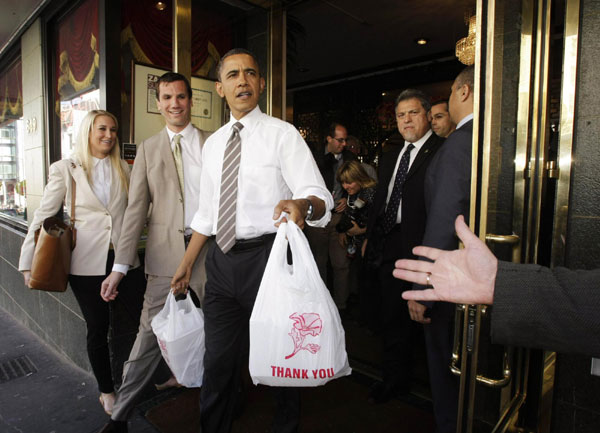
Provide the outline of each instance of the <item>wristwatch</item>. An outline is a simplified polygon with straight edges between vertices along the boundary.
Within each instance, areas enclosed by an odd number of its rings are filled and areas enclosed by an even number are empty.
[[[307,198],[304,199],[308,202],[308,207],[306,216],[306,220],[310,221],[313,219],[314,209],[311,201]]]

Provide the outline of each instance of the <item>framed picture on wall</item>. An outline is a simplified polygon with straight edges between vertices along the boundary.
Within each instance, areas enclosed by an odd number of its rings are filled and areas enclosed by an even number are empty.
[[[156,100],[158,78],[169,70],[135,62],[132,69],[132,110],[131,117],[132,121],[130,142],[139,143],[157,133],[165,126],[164,120],[157,107]],[[191,81],[192,93],[192,106],[191,121],[196,127],[208,131],[216,131],[222,124],[224,105],[223,101],[216,92],[214,80],[198,77],[192,77]]]

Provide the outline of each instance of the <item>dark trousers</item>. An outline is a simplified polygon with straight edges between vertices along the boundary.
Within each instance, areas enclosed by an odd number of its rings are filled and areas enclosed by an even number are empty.
[[[380,271],[381,290],[382,294],[381,311],[383,346],[383,361],[382,370],[384,384],[392,390],[408,390],[413,368],[414,356],[414,349],[418,333],[417,324],[410,319],[407,303],[401,296],[403,291],[408,289],[403,282],[393,277],[392,272],[394,268],[393,263],[384,262],[381,266]]]
[[[247,363],[249,340],[249,320],[272,245],[273,237],[260,246],[240,251],[234,248],[225,256],[217,245],[213,244],[208,251],[206,261],[207,280],[204,300],[205,336],[206,351],[204,359],[205,370],[200,398],[201,420],[202,433],[225,433],[230,432],[241,384],[240,369]],[[299,393],[297,389],[287,388],[275,388],[277,408],[273,424],[273,432],[297,432],[299,420]]]
[[[431,310],[431,323],[424,326],[430,382],[432,391],[434,412],[436,423],[436,433],[456,433],[459,387],[459,378],[451,373],[449,368],[452,352],[455,305],[443,302],[435,302]]]
[[[410,319],[407,303],[401,296],[403,291],[410,289],[411,285],[405,281],[396,279],[393,275],[395,260],[401,258],[400,250],[403,241],[398,224],[391,232],[387,234],[383,244],[383,261],[379,269],[379,277],[381,285],[381,313],[383,345],[383,359],[382,372],[385,386],[395,391],[408,390],[412,374],[414,360],[415,346],[419,332],[418,324]]]
[[[83,314],[87,330],[86,344],[89,360],[95,377],[98,383],[99,391],[103,393],[114,393],[114,387],[111,369],[108,335],[110,324],[110,312],[109,303],[104,301],[100,295],[101,284],[111,270],[114,258],[114,252],[109,251],[105,275],[90,276],[70,275],[69,282],[72,290]],[[145,278],[140,268],[130,271],[120,284],[118,300],[129,305],[127,298],[129,292],[128,287],[134,287],[145,286]],[[139,321],[139,310],[136,315]]]

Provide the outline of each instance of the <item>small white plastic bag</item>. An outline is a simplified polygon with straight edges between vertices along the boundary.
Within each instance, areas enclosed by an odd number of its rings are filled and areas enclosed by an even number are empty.
[[[275,386],[321,386],[330,380],[351,374],[345,347],[345,333],[336,307],[327,288],[322,281],[307,240],[300,228],[292,222],[280,224],[265,270],[250,319],[250,344],[249,367],[253,383]],[[287,264],[287,253],[288,241],[292,252],[293,264]]]
[[[203,361],[205,350],[204,320],[202,310],[196,307],[189,295],[183,300],[177,301],[172,293],[168,294],[164,308],[152,319],[151,326],[156,336],[163,356],[175,377],[180,384],[187,387],[201,387],[204,371]]]

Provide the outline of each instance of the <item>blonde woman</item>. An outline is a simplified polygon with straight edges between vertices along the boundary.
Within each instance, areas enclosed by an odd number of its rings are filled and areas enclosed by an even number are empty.
[[[357,288],[359,299],[359,315],[358,320],[360,325],[368,325],[371,331],[375,332],[377,327],[377,315],[378,295],[371,283],[372,279],[363,259],[361,252],[366,236],[368,216],[375,197],[376,181],[371,178],[361,163],[357,161],[346,161],[337,172],[337,179],[348,194],[347,206],[336,228],[339,235],[339,241],[341,245],[347,247],[347,255],[352,258],[350,284]]]
[[[34,234],[46,218],[55,215],[60,209],[64,201],[67,209],[65,214],[70,216],[71,208],[75,204],[75,227],[77,231],[76,246],[72,253],[69,283],[83,314],[87,328],[87,348],[89,360],[100,391],[100,402],[107,413],[111,414],[115,396],[107,341],[109,326],[109,304],[100,298],[100,285],[111,269],[114,256],[113,250],[118,244],[122,222],[127,203],[129,168],[126,162],[121,160],[117,132],[117,120],[111,113],[100,110],[93,110],[84,117],[79,130],[73,156],[51,164],[49,177],[40,206],[36,211],[21,250],[19,269],[24,275],[25,285],[29,284],[31,263],[34,251]],[[126,286],[120,285],[121,292],[136,284],[145,284],[143,274],[139,270],[128,273]],[[71,203],[71,177],[76,182],[76,204]]]

